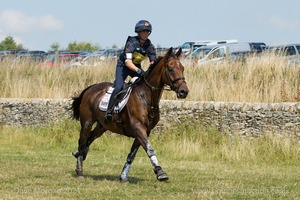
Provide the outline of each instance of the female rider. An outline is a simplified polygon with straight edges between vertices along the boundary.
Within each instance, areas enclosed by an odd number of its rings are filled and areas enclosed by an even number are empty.
[[[123,52],[120,56],[117,63],[115,75],[114,88],[110,98],[107,110],[105,117],[108,121],[112,121],[112,116],[115,104],[116,104],[116,96],[123,88],[125,79],[129,76],[133,77],[136,76],[140,77],[143,75],[143,71],[141,68],[141,62],[148,56],[151,64],[156,60],[156,54],[154,46],[148,38],[152,31],[152,26],[150,22],[146,20],[140,20],[135,26],[135,31],[137,34],[137,36],[129,36],[126,42],[125,47]]]

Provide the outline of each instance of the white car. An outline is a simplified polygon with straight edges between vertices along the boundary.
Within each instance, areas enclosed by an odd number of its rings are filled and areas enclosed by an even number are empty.
[[[198,65],[198,66],[210,63],[214,63],[222,61],[226,58],[228,58],[232,55],[234,55],[238,53],[243,53],[257,52],[252,48],[251,43],[228,43],[226,44],[211,45],[203,46],[201,47],[196,49],[189,57],[192,63],[192,65]]]
[[[300,44],[285,44],[287,45],[269,46],[267,49],[272,52],[273,52],[277,55],[281,57],[281,56],[285,57],[288,61],[289,64],[295,64],[300,63]]]

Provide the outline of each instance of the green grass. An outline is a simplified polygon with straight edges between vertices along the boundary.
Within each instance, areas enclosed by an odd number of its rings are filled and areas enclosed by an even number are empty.
[[[130,172],[129,177],[131,184],[123,184],[118,181],[120,173],[132,143],[133,139],[109,133],[96,140],[91,146],[89,154],[84,164],[84,179],[77,179],[74,172],[76,161],[70,153],[77,148],[79,124],[73,121],[67,121],[63,123],[40,127],[14,127],[0,126],[0,199],[295,199],[299,198],[300,143],[290,139],[268,136],[252,139],[233,136],[223,135],[212,129],[185,124],[162,132],[154,132],[149,139],[156,151],[160,163],[171,179],[167,182],[157,182],[149,160],[144,151],[140,149]]]

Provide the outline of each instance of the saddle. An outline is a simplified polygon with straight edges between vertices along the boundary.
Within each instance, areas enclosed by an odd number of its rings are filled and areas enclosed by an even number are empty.
[[[114,108],[114,113],[120,113],[127,103],[130,96],[132,89],[132,85],[140,78],[136,77],[133,77],[126,85],[125,89],[124,89],[118,94],[117,98],[117,102]],[[99,109],[102,111],[107,111],[107,109],[111,95],[114,89],[113,87],[109,87],[106,91],[106,92],[99,104]]]

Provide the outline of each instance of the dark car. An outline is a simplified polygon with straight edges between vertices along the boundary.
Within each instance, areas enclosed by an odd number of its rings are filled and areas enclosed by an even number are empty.
[[[46,52],[39,50],[23,50],[19,52],[18,51],[17,58],[23,60],[25,59],[31,61],[41,62],[45,60],[48,54]]]
[[[284,44],[286,45],[268,46],[267,49],[269,51],[275,53],[275,55],[286,58],[287,59],[289,64],[296,64],[300,63],[300,44]]]

